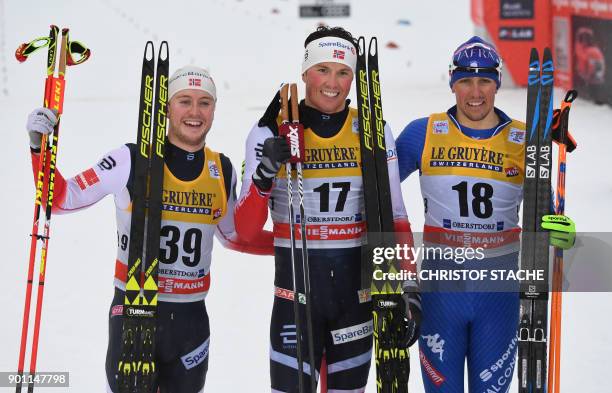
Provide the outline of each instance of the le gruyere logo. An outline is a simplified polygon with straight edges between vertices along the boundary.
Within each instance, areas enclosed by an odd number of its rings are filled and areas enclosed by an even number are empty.
[[[188,191],[182,191],[168,190],[164,189],[162,193],[162,210],[182,213],[199,214],[211,215],[216,193],[207,193],[197,192],[196,190]]]

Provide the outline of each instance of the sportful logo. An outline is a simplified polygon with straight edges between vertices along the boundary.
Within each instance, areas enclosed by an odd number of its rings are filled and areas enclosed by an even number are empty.
[[[333,50],[333,58],[336,58],[342,60],[345,58],[345,52],[340,50],[335,50],[337,49]]]
[[[188,85],[191,86],[201,87],[202,80],[201,79],[193,78],[189,78],[189,80]]]
[[[445,382],[445,377],[437,370],[431,364],[425,355],[422,350],[419,350],[419,357],[424,370],[426,374],[433,383],[438,387]]]
[[[510,342],[505,352],[501,354],[500,358],[496,362],[492,364],[486,369],[482,371],[479,375],[482,381],[485,382],[489,381],[493,376],[493,375],[499,371],[503,371],[506,376],[506,378],[511,377],[514,365],[514,354],[518,341],[518,337],[514,337]],[[504,383],[498,382],[501,385],[506,384]]]
[[[443,357],[445,340],[440,339],[440,335],[437,333],[433,335],[426,335],[428,336],[422,335],[421,337],[425,340],[427,345],[433,353],[439,355],[439,359],[443,362]]]

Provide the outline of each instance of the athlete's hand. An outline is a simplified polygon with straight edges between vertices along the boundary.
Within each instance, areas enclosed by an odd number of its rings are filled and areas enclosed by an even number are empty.
[[[564,250],[567,250],[573,247],[575,243],[576,230],[574,221],[570,218],[564,215],[546,215],[542,217],[541,227],[550,231],[549,242],[551,246],[558,247]]]
[[[278,137],[271,137],[265,140],[262,151],[262,158],[253,175],[253,182],[261,191],[267,191],[271,189],[272,185],[272,179],[276,176],[282,165],[284,163],[291,157],[290,148],[285,138],[276,136]]]
[[[402,296],[404,303],[406,315],[405,316],[405,332],[403,342],[406,348],[412,346],[418,339],[420,333],[421,315],[421,297],[418,289],[414,290],[406,291],[406,287]]]
[[[42,135],[48,135],[52,133],[58,121],[56,111],[41,106],[30,113],[27,119],[26,129],[29,135],[30,141],[30,147],[33,149],[39,149],[41,145]]]

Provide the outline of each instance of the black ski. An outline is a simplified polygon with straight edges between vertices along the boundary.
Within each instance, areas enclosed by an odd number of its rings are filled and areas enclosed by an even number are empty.
[[[405,311],[403,307],[401,283],[373,280],[374,270],[386,273],[397,271],[396,261],[391,260],[379,265],[373,265],[373,248],[378,247],[395,247],[391,197],[387,161],[378,61],[377,38],[370,39],[366,64],[365,37],[359,37],[358,44],[357,77],[356,75],[362,169],[366,219],[367,243],[362,252],[362,288],[370,288],[372,298],[374,351],[377,393],[408,393],[409,352],[401,343],[400,337],[403,337]]]
[[[150,40],[146,45],[143,63],[137,141],[138,150],[135,158],[132,203],[132,211],[125,297],[123,313],[124,317],[121,355],[118,373],[118,382],[120,393],[152,393],[156,375],[155,348],[156,314],[158,286],[157,282],[161,219],[161,201],[163,182],[164,146],[166,131],[167,93],[169,58],[167,41],[162,42],[157,63],[157,69],[154,75],[154,51],[153,44]],[[146,243],[144,238],[145,228],[147,232]]]
[[[521,243],[521,269],[543,272],[543,280],[529,280],[521,282],[518,358],[519,393],[542,393],[546,391],[547,332],[548,314],[549,234],[539,226],[543,215],[549,214],[551,205],[552,134],[553,94],[553,64],[551,50],[546,47],[541,64],[537,49],[531,49],[529,69],[527,108],[527,135],[525,159],[525,176],[523,190],[523,231]]]

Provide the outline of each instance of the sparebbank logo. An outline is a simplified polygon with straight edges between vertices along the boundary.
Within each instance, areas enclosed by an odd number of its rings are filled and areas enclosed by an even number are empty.
[[[332,336],[334,345],[342,344],[364,338],[372,335],[373,331],[373,327],[372,320],[364,323],[337,330],[331,331]]]
[[[187,370],[191,369],[197,366],[203,362],[208,356],[209,348],[209,339],[206,339],[202,344],[191,352],[181,357],[182,362]]]

